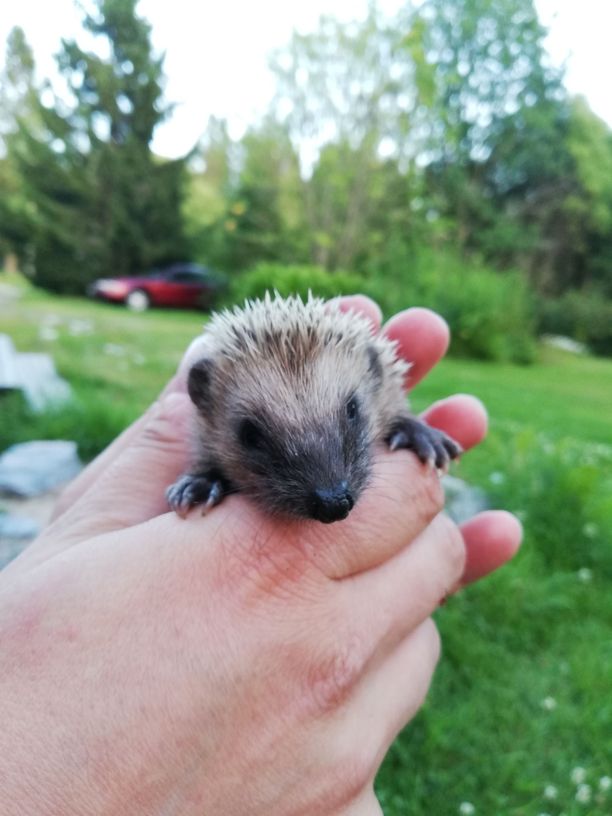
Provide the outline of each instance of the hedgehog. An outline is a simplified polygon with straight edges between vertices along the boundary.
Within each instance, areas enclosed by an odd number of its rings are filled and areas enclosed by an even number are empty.
[[[358,312],[341,310],[337,302],[268,295],[214,315],[198,343],[199,357],[188,371],[187,390],[196,410],[196,450],[191,469],[166,490],[169,506],[183,517],[197,504],[206,513],[229,494],[239,491],[269,513],[295,519],[313,519],[327,524],[346,518],[370,481],[375,447],[384,444],[391,450],[410,449],[423,461],[443,470],[460,452],[460,445],[442,432],[429,426],[409,412],[403,386],[410,365],[398,357],[396,343],[380,334],[375,334],[369,320]]]

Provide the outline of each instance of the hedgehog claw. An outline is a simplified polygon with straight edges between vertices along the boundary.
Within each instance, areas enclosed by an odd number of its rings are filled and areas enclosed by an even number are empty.
[[[181,518],[185,518],[190,510],[195,506],[201,504],[203,505],[203,514],[219,503],[223,496],[223,490],[221,482],[210,478],[204,474],[185,474],[166,490],[166,497],[169,505]]]
[[[401,448],[412,450],[423,464],[427,464],[440,470],[446,472],[450,461],[458,456],[462,451],[461,446],[445,434],[437,429],[431,427],[413,417],[399,417],[394,423],[390,434],[387,439],[390,450],[394,451]]]
[[[223,488],[220,481],[213,481],[210,486],[210,489],[208,497],[202,508],[202,515],[206,515],[212,508],[220,502],[223,497]]]

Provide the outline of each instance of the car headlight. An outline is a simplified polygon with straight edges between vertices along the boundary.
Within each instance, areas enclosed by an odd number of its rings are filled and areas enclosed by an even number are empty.
[[[121,281],[110,279],[102,279],[97,281],[95,287],[96,291],[105,294],[118,297],[125,296],[129,290],[128,284]]]

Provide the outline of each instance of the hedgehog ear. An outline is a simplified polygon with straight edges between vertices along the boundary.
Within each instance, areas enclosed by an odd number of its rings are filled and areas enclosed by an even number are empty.
[[[377,383],[381,383],[383,378],[383,369],[378,352],[373,345],[368,345],[367,348],[368,366],[368,370]]]
[[[207,358],[203,358],[195,363],[189,371],[187,381],[187,389],[190,397],[194,404],[199,408],[203,408],[207,406],[210,396],[210,389],[212,374],[214,367],[213,361]]]

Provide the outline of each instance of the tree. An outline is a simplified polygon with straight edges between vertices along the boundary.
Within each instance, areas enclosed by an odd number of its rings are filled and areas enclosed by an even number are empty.
[[[153,155],[149,146],[156,126],[164,119],[169,110],[162,100],[163,58],[152,53],[149,24],[136,14],[137,0],[98,0],[85,15],[83,26],[104,45],[98,52],[83,50],[75,41],[64,41],[57,62],[71,92],[69,100],[57,98],[51,107],[37,100],[37,114],[43,126],[35,129],[20,121],[17,157],[19,173],[35,212],[32,242],[35,252],[35,280],[43,286],[62,291],[81,291],[89,280],[102,275],[128,273],[180,257],[185,249],[181,218],[184,160],[164,161]]]
[[[383,183],[396,173],[411,178],[414,165],[413,136],[409,126],[416,101],[414,89],[414,66],[409,60],[396,58],[402,35],[381,14],[375,5],[371,5],[365,20],[343,23],[328,17],[321,18],[317,30],[310,34],[294,34],[287,48],[275,55],[272,66],[277,78],[278,87],[274,113],[286,126],[295,151],[300,155],[303,175],[303,207],[310,238],[310,256],[312,261],[329,269],[359,265],[384,237],[370,225],[377,220],[376,230],[381,228],[380,208],[386,197]],[[410,201],[406,198],[401,201],[404,217],[409,215]]]
[[[34,80],[34,60],[32,51],[21,28],[14,27],[7,38],[5,66],[0,74],[0,258],[6,253],[13,253],[23,261],[28,243],[30,231],[32,212],[20,182],[15,160],[20,121],[28,122],[31,127],[35,126],[35,110],[36,92]]]
[[[421,135],[423,151],[427,158],[427,183],[434,211],[455,226],[450,238],[468,252],[473,250],[501,266],[522,265],[530,270],[538,284],[546,288],[560,258],[567,258],[562,203],[572,188],[572,163],[566,144],[568,117],[567,97],[562,85],[562,74],[548,64],[544,44],[545,30],[540,24],[532,0],[459,0],[453,4],[440,0],[427,0],[403,19],[410,33],[404,44],[418,69],[421,104],[415,126]]]

